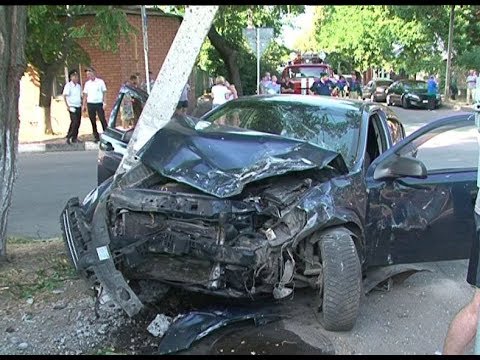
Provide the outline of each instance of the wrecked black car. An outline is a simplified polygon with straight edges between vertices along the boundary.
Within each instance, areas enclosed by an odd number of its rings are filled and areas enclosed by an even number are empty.
[[[255,299],[267,296],[277,299],[288,299],[296,287],[312,288],[323,326],[333,331],[350,330],[354,325],[358,314],[363,281],[369,269],[398,264],[466,258],[475,232],[472,213],[476,189],[476,158],[467,161],[448,147],[460,144],[450,141],[453,132],[461,131],[461,136],[473,136],[474,142],[464,139],[462,146],[472,146],[476,155],[476,130],[472,114],[464,113],[430,123],[405,139],[403,127],[393,112],[381,104],[317,96],[288,95],[241,97],[211,111],[194,125],[171,122],[157,132],[138,153],[139,162],[123,174],[110,178],[94,190],[81,202],[76,198],[69,200],[61,215],[63,234],[73,266],[92,283],[97,283],[132,317],[143,308],[140,283],[147,281],[225,297]],[[441,159],[435,152],[439,145],[431,141],[445,134],[447,142]]]

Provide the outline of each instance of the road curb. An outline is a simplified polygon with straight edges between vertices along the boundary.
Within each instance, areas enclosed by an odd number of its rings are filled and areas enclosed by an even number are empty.
[[[461,105],[453,103],[447,102],[443,102],[442,104],[444,107],[458,111],[463,111],[468,112],[473,111],[472,106],[466,105]]]
[[[87,142],[67,144],[68,143],[49,143],[27,144],[19,144],[18,151],[20,153],[31,153],[54,152],[59,152],[82,151],[94,151],[98,150],[98,144],[87,140]]]

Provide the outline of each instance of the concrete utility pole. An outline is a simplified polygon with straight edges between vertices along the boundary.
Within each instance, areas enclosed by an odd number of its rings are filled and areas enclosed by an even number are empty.
[[[449,97],[449,93],[451,73],[451,63],[453,39],[454,19],[454,9],[455,5],[451,5],[450,16],[449,29],[448,42],[447,59],[446,72],[445,83],[445,87],[444,91],[445,99],[446,101]]]
[[[155,84],[145,105],[121,163],[116,172],[115,176],[125,172],[139,160],[135,158],[137,152],[156,132],[167,124],[173,115],[183,89],[193,68],[201,47],[210,29],[219,6],[186,6],[185,15],[158,75]]]

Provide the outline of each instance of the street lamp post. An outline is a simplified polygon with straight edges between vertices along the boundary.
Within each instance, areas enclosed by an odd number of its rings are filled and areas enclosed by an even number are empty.
[[[451,63],[453,38],[454,20],[454,9],[455,5],[451,5],[450,13],[449,32],[448,38],[447,61],[446,70],[445,87],[444,91],[445,99],[446,101],[448,99],[449,93],[450,84],[451,70]]]

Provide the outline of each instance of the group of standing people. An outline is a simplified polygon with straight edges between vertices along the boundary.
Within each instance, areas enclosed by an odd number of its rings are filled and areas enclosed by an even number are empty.
[[[75,70],[69,71],[69,82],[64,86],[63,95],[68,112],[70,116],[70,124],[66,139],[67,144],[78,142],[78,133],[80,125],[82,112],[87,112],[92,125],[93,134],[96,142],[100,140],[96,122],[97,114],[104,131],[107,126],[105,117],[106,99],[106,93],[107,89],[104,81],[96,76],[96,72],[91,66],[85,69],[87,80],[82,88],[79,81],[79,73]]]
[[[282,84],[278,82],[278,79],[276,75],[271,76],[270,72],[266,72],[261,80],[259,84],[259,94],[280,94],[282,91]]]
[[[466,78],[467,91],[466,96],[466,101],[467,105],[474,104],[472,103],[480,102],[480,78],[478,75],[477,71],[471,69],[468,74]]]
[[[346,80],[345,76],[341,75],[336,83],[333,83],[330,79],[327,73],[322,73],[319,80],[315,81],[310,88],[308,93],[311,95],[315,95],[332,96],[346,98],[348,93],[348,97],[352,99],[357,99],[361,98],[362,94],[362,88],[360,79],[359,79],[354,71],[351,75],[351,80],[349,81]]]

